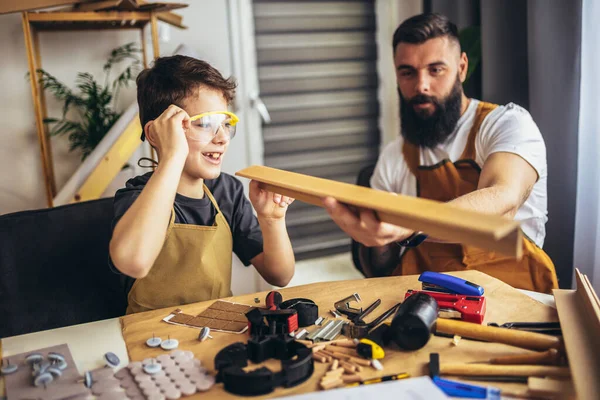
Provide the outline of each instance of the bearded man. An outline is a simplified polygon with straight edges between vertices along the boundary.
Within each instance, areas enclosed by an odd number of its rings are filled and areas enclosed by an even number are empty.
[[[467,245],[439,241],[423,233],[381,222],[371,210],[352,210],[328,197],[323,202],[333,220],[361,246],[359,252],[363,270],[367,276],[418,274],[427,270],[442,272],[470,269],[479,270],[498,278],[515,287],[547,293],[558,287],[554,264],[542,249],[547,218],[547,177],[546,150],[542,135],[528,111],[515,104],[497,105],[466,97],[462,87],[468,68],[467,55],[461,49],[456,26],[443,15],[428,13],[409,18],[398,27],[393,37],[394,59],[398,92],[400,96],[401,136],[386,146],[379,158],[370,182],[374,189],[446,202],[452,206],[479,212],[503,216],[519,221],[524,234],[522,259],[518,260]]]

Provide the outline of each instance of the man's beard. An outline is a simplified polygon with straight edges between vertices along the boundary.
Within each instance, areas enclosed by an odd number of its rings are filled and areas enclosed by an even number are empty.
[[[445,142],[452,134],[460,118],[461,114],[462,86],[458,77],[449,95],[441,101],[432,96],[420,94],[408,100],[404,99],[399,89],[401,106],[400,111],[402,129],[401,132],[403,137],[409,142],[415,145],[432,149],[438,145]],[[417,111],[412,107],[416,104],[425,103],[430,101],[434,107],[433,111],[430,115],[427,110]]]

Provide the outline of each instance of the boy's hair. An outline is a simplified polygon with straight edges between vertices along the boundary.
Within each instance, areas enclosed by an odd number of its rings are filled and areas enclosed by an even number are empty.
[[[423,13],[412,17],[404,21],[396,30],[393,36],[393,50],[395,51],[398,44],[404,42],[414,44],[420,44],[430,39],[441,37],[448,37],[450,40],[454,40],[460,46],[457,26],[449,20],[446,16],[436,13]]]
[[[233,78],[225,79],[219,71],[206,62],[188,56],[176,55],[155,59],[153,67],[142,70],[136,79],[137,87],[137,99],[139,107],[139,115],[142,128],[150,121],[158,118],[172,103],[183,108],[183,102],[186,98],[195,94],[198,89],[202,87],[221,92],[229,105],[233,101],[237,84]],[[146,137],[142,131],[142,141]]]

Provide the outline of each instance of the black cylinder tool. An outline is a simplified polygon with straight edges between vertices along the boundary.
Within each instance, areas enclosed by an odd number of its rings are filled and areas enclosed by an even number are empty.
[[[394,341],[400,348],[408,350],[416,350],[422,348],[427,343],[434,328],[438,315],[439,308],[436,300],[432,297],[424,293],[418,293],[407,298],[398,309],[386,334],[386,341]]]

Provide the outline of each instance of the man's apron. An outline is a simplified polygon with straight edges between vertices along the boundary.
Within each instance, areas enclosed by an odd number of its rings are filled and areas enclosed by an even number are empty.
[[[148,275],[135,281],[129,293],[127,314],[180,305],[231,296],[232,236],[229,225],[208,188],[204,184],[204,191],[217,211],[214,224],[210,226],[191,225],[174,223],[176,213],[172,212],[164,245]]]
[[[545,252],[529,239],[525,237],[523,241],[523,257],[519,262],[513,258],[467,245],[425,242],[413,249],[408,249],[402,257],[398,266],[394,271],[393,275],[419,274],[427,270],[441,272],[467,270],[478,270],[502,280],[513,287],[547,293],[558,287],[555,269],[551,260]],[[476,117],[463,153],[459,160],[453,163],[445,160],[433,166],[419,166],[420,158],[419,147],[405,141],[403,147],[403,155],[410,170],[417,178],[417,197],[446,202],[476,190],[481,170],[476,161],[475,140],[484,119],[497,105],[483,102],[479,102]]]

